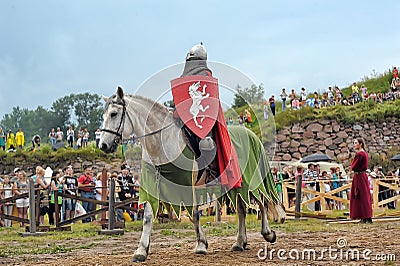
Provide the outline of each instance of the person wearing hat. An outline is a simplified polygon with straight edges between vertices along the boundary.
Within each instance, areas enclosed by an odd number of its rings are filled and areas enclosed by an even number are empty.
[[[14,132],[13,134],[11,129],[10,129],[6,137],[6,150],[9,151],[14,151],[16,147],[15,137]]]
[[[18,181],[18,174],[21,170],[20,168],[16,167],[16,169],[15,167],[13,171],[14,175],[10,178],[10,183],[13,184]]]

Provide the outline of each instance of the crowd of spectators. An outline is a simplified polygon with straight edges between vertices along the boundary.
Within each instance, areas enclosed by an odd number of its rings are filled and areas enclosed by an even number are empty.
[[[305,106],[308,106],[320,109],[326,107],[340,104],[341,105],[353,105],[365,101],[373,101],[377,103],[382,103],[386,101],[390,101],[400,99],[400,79],[398,75],[398,71],[395,66],[392,73],[393,75],[390,86],[386,92],[375,92],[375,90],[370,90],[363,84],[358,84],[354,82],[351,87],[351,91],[350,95],[344,95],[341,89],[337,86],[328,86],[327,90],[321,93],[315,91],[312,93],[312,97],[308,97],[309,94],[303,86],[298,94],[293,88],[288,95],[285,88],[283,88],[279,96],[282,103],[282,112],[286,111],[287,107],[293,110],[298,110]],[[275,115],[275,99],[273,94],[268,102],[272,115]]]
[[[103,186],[102,177],[102,172],[94,176],[91,165],[86,167],[81,175],[75,175],[73,167],[70,165],[62,169],[58,169],[54,171],[49,167],[45,169],[41,166],[37,166],[33,175],[28,177],[27,172],[20,168],[16,167],[11,175],[0,175],[0,199],[4,200],[17,195],[26,195],[25,197],[2,204],[2,212],[7,215],[13,215],[14,207],[18,213],[18,217],[27,219],[29,203],[28,188],[29,182],[34,182],[35,188],[40,189],[40,201],[39,220],[41,225],[45,224],[47,214],[48,225],[55,225],[56,215],[56,205],[58,205],[60,212],[59,221],[64,221],[74,218],[76,214],[83,215],[77,211],[81,205],[86,213],[95,210],[99,207],[90,202],[77,200],[60,196],[55,199],[55,191],[84,198],[102,200]],[[138,197],[140,183],[138,175],[133,176],[128,165],[124,164],[121,168],[121,172],[107,173],[107,181],[105,186],[106,198],[108,199],[110,180],[112,177],[116,182],[116,201],[122,201],[130,198],[134,198]],[[117,209],[116,214],[116,220],[121,222],[125,221],[124,213],[123,209]],[[11,220],[5,219],[0,219],[0,226],[7,227],[13,226]],[[127,214],[134,220],[141,218],[137,211],[132,211]],[[95,221],[95,216],[81,220],[84,223]],[[20,227],[25,226],[21,222]],[[138,209],[137,203],[134,207]]]

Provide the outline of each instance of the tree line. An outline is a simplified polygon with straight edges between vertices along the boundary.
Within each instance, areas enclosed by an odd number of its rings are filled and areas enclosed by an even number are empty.
[[[6,134],[11,129],[15,133],[20,128],[22,128],[26,139],[26,143],[29,143],[31,138],[37,134],[42,138],[42,142],[47,142],[49,133],[52,128],[60,127],[64,134],[70,125],[74,125],[74,128],[80,127],[88,129],[92,137],[94,131],[101,126],[102,120],[103,106],[101,96],[96,94],[84,93],[79,94],[71,94],[58,99],[53,102],[49,110],[40,105],[34,110],[30,110],[26,108],[13,107],[12,112],[4,115],[0,123],[0,124]]]

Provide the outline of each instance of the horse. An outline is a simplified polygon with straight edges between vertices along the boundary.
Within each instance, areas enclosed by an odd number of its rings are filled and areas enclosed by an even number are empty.
[[[102,132],[100,136],[99,147],[106,153],[115,152],[122,141],[129,139],[139,139],[142,146],[142,158],[141,181],[139,196],[139,202],[144,204],[143,228],[139,244],[133,256],[133,262],[141,262],[146,260],[149,252],[150,236],[153,225],[153,220],[157,212],[159,201],[170,203],[178,215],[183,204],[188,211],[196,233],[196,245],[194,249],[194,254],[207,254],[208,242],[200,224],[199,205],[201,201],[199,194],[203,197],[206,191],[214,193],[222,186],[209,186],[196,179],[197,172],[194,153],[189,149],[182,127],[169,109],[159,103],[147,98],[137,95],[125,94],[122,88],[118,87],[116,93],[109,98],[103,97],[105,103]],[[266,241],[272,243],[276,241],[276,234],[269,226],[268,219],[283,222],[285,218],[285,212],[278,198],[273,178],[271,174],[263,145],[257,136],[245,127],[231,126],[228,127],[232,142],[237,152],[243,181],[240,188],[235,188],[225,191],[219,201],[228,197],[232,202],[238,214],[238,231],[236,242],[231,246],[231,251],[244,251],[248,243],[245,224],[246,208],[250,202],[250,196],[254,198],[259,205],[261,218],[261,233]],[[256,160],[249,160],[251,156]]]

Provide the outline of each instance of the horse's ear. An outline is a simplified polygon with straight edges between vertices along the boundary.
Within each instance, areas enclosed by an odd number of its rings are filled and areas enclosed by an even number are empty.
[[[117,96],[117,101],[119,101],[123,99],[124,93],[122,87],[118,86],[116,94]]]
[[[107,103],[109,99],[109,98],[103,95],[102,96],[103,100]]]

